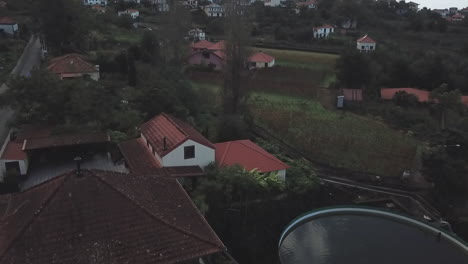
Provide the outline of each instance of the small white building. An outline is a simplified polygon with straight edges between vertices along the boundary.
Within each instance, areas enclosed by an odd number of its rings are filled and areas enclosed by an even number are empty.
[[[269,68],[274,66],[275,64],[275,57],[273,57],[265,53],[261,52],[257,52],[248,58],[249,64],[251,67],[260,68]]]
[[[206,35],[204,31],[200,29],[196,28],[189,31],[188,34],[190,40],[197,41],[206,40]]]
[[[325,25],[323,26],[314,28],[313,31],[314,38],[327,38],[330,34],[334,32],[334,27],[330,25]]]
[[[134,9],[128,9],[124,11],[118,11],[118,16],[124,15],[128,15],[133,19],[135,19],[139,17],[139,11]]]
[[[18,25],[14,20],[9,17],[3,17],[1,18],[0,19],[0,31],[1,31],[7,34],[14,35],[17,31],[18,33]]]
[[[189,9],[194,9],[198,8],[198,0],[184,0],[183,2],[183,6]]]
[[[23,142],[20,141],[10,140],[11,133],[10,133],[0,149],[0,182],[2,182],[6,176],[10,175],[26,175],[28,171],[29,161],[27,154],[23,150]]]
[[[99,5],[106,6],[108,2],[107,0],[83,0],[83,4],[86,5]]]
[[[357,40],[357,49],[361,52],[371,52],[375,51],[376,47],[376,41],[375,41],[367,35],[366,35],[361,38]]]
[[[224,17],[225,11],[224,7],[218,4],[216,4],[214,3],[204,7],[204,10],[208,17]]]

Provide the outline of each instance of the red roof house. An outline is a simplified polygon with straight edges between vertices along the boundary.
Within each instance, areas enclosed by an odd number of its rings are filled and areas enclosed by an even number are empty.
[[[361,52],[371,52],[375,50],[376,48],[376,43],[378,43],[367,35],[365,35],[357,40],[357,49]]]
[[[141,133],[141,138],[122,143],[119,146],[130,168],[134,170],[141,167],[145,170],[151,170],[152,168],[185,167],[202,168],[215,161],[215,146],[195,129],[187,123],[166,113],[162,113],[147,122],[140,127]],[[193,175],[201,171],[193,169]]]
[[[215,51],[224,51],[225,49],[225,42],[224,40],[213,44],[212,46],[208,47],[208,50]]]
[[[254,169],[264,173],[277,172],[282,179],[285,179],[286,174],[286,170],[290,167],[251,141],[249,140],[239,140],[237,141],[232,141],[215,144],[216,148],[216,163],[221,166],[226,166],[239,165],[250,171]]]
[[[72,78],[80,78],[88,74],[92,80],[99,80],[99,66],[90,63],[85,60],[84,56],[77,54],[68,54],[63,56],[51,59],[47,68],[53,73],[57,74],[61,79]]]
[[[273,57],[265,53],[261,52],[257,52],[248,58],[249,63],[253,66],[257,68],[260,68],[273,67],[275,63],[275,57]]]
[[[62,175],[26,191],[0,197],[0,209],[2,216],[0,228],[0,263],[27,263],[32,264],[59,263],[198,263],[200,259],[205,259],[214,254],[223,254],[226,248],[198,210],[177,180],[169,178],[98,171],[82,171],[78,177],[75,172]]]
[[[297,8],[305,7],[311,9],[315,8],[317,4],[317,1],[315,0],[308,0],[310,1],[301,2],[297,2],[296,5]]]

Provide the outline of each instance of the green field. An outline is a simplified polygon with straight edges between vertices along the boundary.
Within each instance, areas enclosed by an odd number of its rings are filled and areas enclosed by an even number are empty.
[[[303,68],[313,70],[326,70],[333,71],[335,67],[336,62],[339,57],[338,55],[327,54],[310,52],[297,51],[285,50],[272,49],[258,48],[253,48],[254,51],[262,51],[276,58],[276,65],[295,68]]]

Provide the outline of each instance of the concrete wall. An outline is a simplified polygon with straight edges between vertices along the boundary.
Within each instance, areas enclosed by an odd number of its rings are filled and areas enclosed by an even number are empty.
[[[211,163],[215,161],[215,150],[211,148],[205,146],[191,140],[188,140],[162,158],[163,162],[162,163],[164,167],[181,166],[199,166],[203,168]],[[195,157],[191,159],[184,159],[184,147],[188,146],[195,146]]]
[[[216,70],[221,70],[224,66],[224,60],[223,60],[217,56],[211,53],[208,53],[210,57],[206,58],[202,52],[201,52],[193,54],[189,57],[188,62],[189,64],[194,65],[205,65],[214,64]]]
[[[330,34],[334,32],[334,28],[321,28],[321,29],[314,31],[314,38],[327,38],[329,35]]]

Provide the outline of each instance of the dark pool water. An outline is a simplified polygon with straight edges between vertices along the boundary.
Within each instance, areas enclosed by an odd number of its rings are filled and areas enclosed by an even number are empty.
[[[463,247],[457,245],[447,237],[433,230],[425,229],[419,226],[390,218],[365,214],[355,214],[349,213],[320,216],[320,215],[299,224],[285,236],[279,247],[281,263],[286,264],[367,264],[468,264],[468,254]]]

